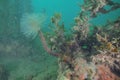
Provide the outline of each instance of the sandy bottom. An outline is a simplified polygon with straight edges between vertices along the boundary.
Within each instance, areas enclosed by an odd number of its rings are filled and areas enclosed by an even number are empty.
[[[26,57],[20,57],[10,56],[4,57],[0,57],[0,64],[4,65],[8,72],[9,73],[8,80],[56,80],[57,72],[58,65],[57,64],[57,59],[53,58],[55,57],[50,56],[45,53],[47,55],[45,56],[41,56],[37,55]]]

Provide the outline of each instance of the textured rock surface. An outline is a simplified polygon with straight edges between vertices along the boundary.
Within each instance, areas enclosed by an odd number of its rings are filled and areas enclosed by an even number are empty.
[[[8,75],[9,77],[8,71],[6,70],[4,65],[0,64],[0,80],[8,80]]]

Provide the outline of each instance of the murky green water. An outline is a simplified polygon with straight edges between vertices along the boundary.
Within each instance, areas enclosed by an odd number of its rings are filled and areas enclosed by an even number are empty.
[[[43,34],[46,40],[48,48],[49,48],[57,53],[57,52],[61,52],[61,54],[66,54],[67,49],[62,44],[70,44],[73,39],[74,34],[74,31],[72,31],[73,27],[76,25],[75,21],[75,17],[80,15],[81,10],[82,12],[81,5],[85,4],[84,3],[84,0],[0,0],[0,80],[55,80],[57,79],[59,66],[58,65],[58,58],[48,54],[49,51],[46,51],[45,47],[43,46],[45,42],[44,43],[44,38],[42,42],[40,37],[38,31],[42,31]],[[102,29],[101,31],[99,31],[99,27],[103,27],[103,31],[106,32],[104,29],[106,25],[115,21],[120,17],[120,10],[119,8],[104,14],[100,13],[99,12],[97,16],[93,18],[89,18],[89,28],[88,37],[82,40],[83,39],[81,39],[79,44],[83,51],[90,54],[86,54],[83,56],[91,56],[94,49],[92,46],[96,47],[96,46],[100,45],[95,42],[94,46],[91,42],[88,42],[93,40],[94,43],[95,33],[94,33],[98,28],[98,33],[101,33],[103,37]],[[119,32],[120,28],[118,26],[118,32],[114,33],[113,36],[108,36],[112,41],[112,37],[116,38],[120,38]],[[57,17],[59,24],[58,24],[57,26],[55,21],[57,21],[53,16],[53,23],[55,23],[55,25],[51,23],[52,16],[56,13],[57,13]],[[119,0],[111,0],[114,2],[120,4]],[[111,8],[111,5],[104,7],[107,9]],[[63,39],[62,33],[65,33],[64,37]],[[59,42],[54,43],[54,39]],[[61,21],[59,22],[59,17],[61,17]],[[112,31],[107,33],[108,34],[112,33]],[[49,41],[52,39],[53,43]],[[63,48],[65,49],[61,49],[61,45]],[[59,28],[58,29],[58,25],[61,27]],[[66,30],[63,30],[63,26],[64,28]],[[120,45],[118,45],[118,49],[119,47]],[[113,30],[114,32],[114,27]],[[57,35],[60,34],[62,35]],[[69,48],[72,49],[74,48]]]

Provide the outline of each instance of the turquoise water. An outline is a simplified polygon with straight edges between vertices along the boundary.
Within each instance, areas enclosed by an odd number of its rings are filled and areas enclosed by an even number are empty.
[[[58,12],[62,14],[62,21],[65,23],[66,27],[71,27],[71,24],[75,23],[74,22],[74,18],[81,10],[82,9],[78,6],[81,5],[85,2],[82,0],[74,0],[76,1],[71,0],[67,1],[61,0],[57,1],[59,0],[55,1],[57,0],[52,1],[48,0],[41,0],[43,1],[39,0],[33,0],[32,4],[34,9],[34,12],[39,13],[39,12],[43,12],[44,9],[48,17],[47,16],[48,20],[47,18],[48,22],[50,18],[55,12]],[[93,23],[96,25],[99,24],[97,25],[105,24],[106,22],[106,20],[114,20],[119,16],[120,12],[120,10],[118,9],[114,11],[109,13],[109,14],[102,15],[101,13],[97,18],[96,18],[91,21]],[[115,2],[119,2],[119,0],[114,0]]]
[[[45,9],[46,13],[48,17],[48,22],[50,18],[55,12],[58,12],[62,14],[62,18],[64,22],[66,25],[66,26],[70,26],[73,22],[75,15],[77,15],[79,13],[80,9],[81,8],[77,5],[84,3],[83,2],[82,0],[78,0],[74,1],[73,0],[69,0],[69,2],[67,1],[61,0],[57,1],[55,0],[51,2],[50,0],[45,1],[43,0],[42,1],[38,0],[34,0],[32,4],[33,4],[34,11],[40,13],[38,12],[42,12],[42,9]]]
[[[43,34],[46,39],[46,41],[49,45],[48,47],[54,48],[58,45],[58,52],[60,52],[58,44],[62,44],[65,41],[66,44],[72,42],[68,39],[75,40],[70,38],[74,36],[71,29],[76,25],[74,20],[76,16],[78,16],[82,10],[80,6],[84,4],[84,0],[0,0],[0,80],[57,80],[58,73],[59,67],[58,58],[48,54],[48,53],[43,45],[44,41],[42,42],[41,38],[39,34],[40,29],[43,33]],[[96,18],[90,18],[89,25],[90,23],[90,27],[91,33],[95,25],[96,26],[101,27],[106,24],[108,20],[112,22],[113,21],[117,20],[120,16],[120,8],[115,10],[108,13],[104,14],[99,13]],[[59,26],[65,27],[65,34],[69,31],[69,35],[65,36],[65,40],[61,39],[59,40],[57,44],[50,43],[49,41],[55,37],[55,38],[59,36],[58,33],[63,30],[61,28],[56,34],[54,31],[57,28],[53,26],[54,27],[53,33],[50,27],[51,20],[52,16],[56,13],[60,13],[62,18],[60,23],[64,23],[64,26],[61,25]],[[88,49],[91,45],[87,44],[88,43],[83,41],[84,44],[81,47],[84,51],[88,53],[90,49]],[[120,3],[119,0],[111,0],[117,3]],[[51,33],[50,37],[48,37],[47,33]],[[117,37],[120,38],[119,34]],[[86,39],[85,41],[89,40],[90,39]],[[54,51],[57,52],[57,49]]]

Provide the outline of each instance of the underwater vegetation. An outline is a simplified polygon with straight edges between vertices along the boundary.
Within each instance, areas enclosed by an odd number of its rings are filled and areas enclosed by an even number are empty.
[[[90,26],[94,26],[94,25],[90,23],[90,19],[94,19],[93,18],[98,16],[99,13],[106,14],[110,12],[119,8],[120,8],[120,4],[116,3],[111,0],[84,0],[84,4],[80,6],[82,10],[74,19],[74,25],[71,29],[71,33],[67,33],[64,23],[61,22],[61,17],[62,17],[60,13],[55,13],[51,18],[51,22],[49,26],[51,31],[52,32],[49,32],[45,35],[42,31],[40,27],[44,23],[45,17],[38,14],[27,14],[22,17],[21,22],[21,32],[26,36],[32,39],[34,39],[38,34],[40,38],[44,48],[45,49],[47,53],[58,58],[58,66],[59,64],[58,75],[57,80],[120,80],[120,18],[117,19],[113,21],[109,21],[104,25],[102,27],[96,26],[94,28],[92,34],[90,34]],[[108,5],[112,7],[106,11],[105,6],[109,6]]]
[[[90,11],[91,15],[91,17],[96,17],[98,13],[100,13],[105,14],[117,9],[120,8],[120,4],[115,2],[112,0],[84,0],[84,5],[81,6],[84,12],[84,10]],[[109,6],[111,8],[107,9],[105,8],[105,6]]]

